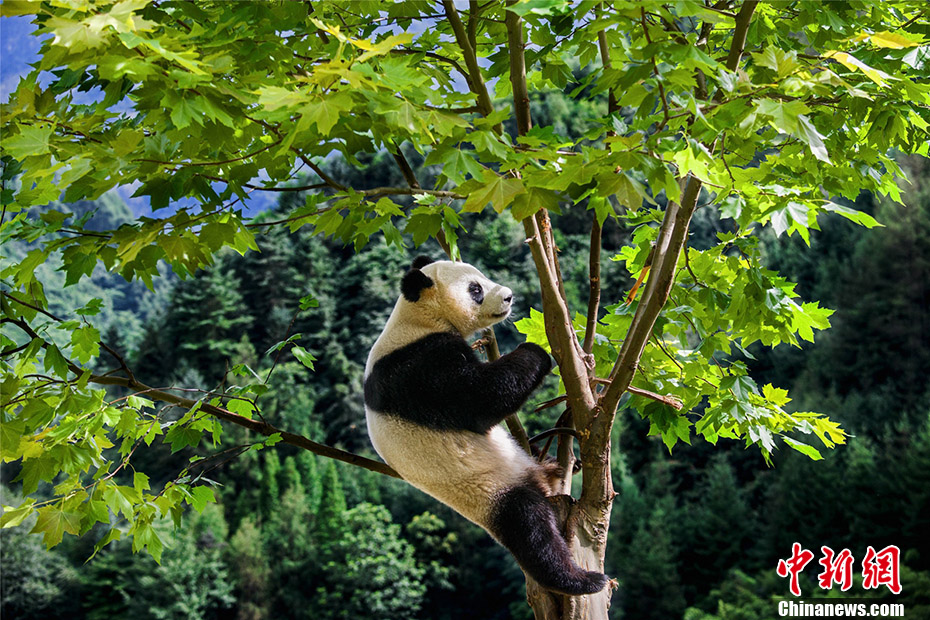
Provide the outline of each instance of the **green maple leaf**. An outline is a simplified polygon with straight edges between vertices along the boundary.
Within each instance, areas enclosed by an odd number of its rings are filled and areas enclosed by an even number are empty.
[[[807,143],[812,152],[817,159],[829,164],[831,162],[821,135],[806,116],[802,114],[797,117],[798,128],[797,126],[796,135]]]
[[[819,451],[815,448],[802,442],[786,437],[782,438],[788,446],[816,461],[818,460],[822,460],[823,458]]]
[[[557,210],[559,205],[558,195],[553,191],[548,189],[535,187],[528,187],[526,191],[518,194],[514,199],[512,205],[512,214],[515,219],[519,221],[534,214],[543,208],[552,211]]]
[[[201,441],[201,432],[185,425],[175,424],[169,430],[164,439],[170,443],[172,453],[177,452],[186,447],[191,446],[195,446]]]
[[[799,130],[799,117],[808,111],[808,107],[803,102],[797,101],[783,101],[771,99],[764,99],[757,102],[756,107],[756,113],[768,117],[772,126],[781,133],[796,135]]]
[[[190,503],[198,513],[202,513],[208,503],[215,503],[215,498],[213,489],[207,486],[198,486],[191,489],[191,494]]]
[[[105,28],[106,23],[91,18],[81,21],[75,21],[62,18],[55,16],[46,22],[44,29],[55,34],[53,45],[69,48],[73,52],[79,52],[97,48],[107,43],[108,32]]]
[[[323,97],[316,101],[307,103],[300,110],[302,122],[311,122],[316,125],[322,135],[328,136],[340,117],[351,105],[351,100],[347,94],[337,93],[329,96]]]
[[[155,529],[150,523],[141,523],[137,522],[136,527],[132,530],[133,538],[132,548],[136,553],[145,547],[159,565],[164,546]]]
[[[439,157],[439,161],[444,164],[443,168],[443,172],[449,180],[457,184],[461,184],[465,179],[465,173],[474,178],[480,178],[484,172],[485,168],[475,160],[471,152],[462,150],[458,148],[451,148],[443,152]]]
[[[292,353],[299,362],[310,370],[314,370],[314,366],[313,361],[317,359],[312,354],[302,347],[298,345],[294,345],[292,349]]]
[[[493,177],[491,181],[473,191],[470,195],[462,209],[465,212],[481,212],[489,202],[497,213],[502,213],[505,208],[511,204],[516,196],[526,191],[521,180],[499,176],[492,173]]]
[[[103,493],[103,498],[109,508],[114,514],[121,513],[128,519],[131,520],[133,515],[133,509],[135,504],[141,502],[141,493],[132,487],[116,485],[111,485],[106,487]]]
[[[21,125],[19,133],[9,137],[5,137],[2,143],[3,149],[18,160],[22,160],[30,156],[45,154],[50,152],[49,141],[53,128],[47,125],[39,126]]]
[[[60,504],[37,509],[38,516],[36,523],[30,533],[44,533],[44,543],[49,549],[62,541],[64,531],[77,536],[80,529],[81,515],[78,513],[65,511]]]
[[[97,329],[90,325],[86,325],[72,332],[71,337],[72,349],[75,356],[81,363],[86,363],[99,355],[100,345],[100,334]]]

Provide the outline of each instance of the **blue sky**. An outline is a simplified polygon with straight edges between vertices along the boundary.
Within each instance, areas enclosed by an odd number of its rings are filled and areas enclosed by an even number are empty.
[[[32,68],[28,65],[37,59],[41,40],[30,35],[36,28],[31,24],[28,16],[0,17],[0,96],[5,102],[11,92],[15,89],[20,77],[28,73]]]

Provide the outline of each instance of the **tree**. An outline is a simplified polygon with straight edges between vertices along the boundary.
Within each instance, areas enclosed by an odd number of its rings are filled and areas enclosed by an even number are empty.
[[[622,603],[625,618],[646,619],[657,616],[668,618],[680,617],[685,608],[685,604],[672,536],[673,523],[673,498],[666,494],[653,509],[646,522],[641,523],[634,536],[627,555],[618,569],[621,582],[640,594],[633,601],[623,596]]]
[[[171,546],[166,549],[157,565],[149,555],[133,554],[130,545],[119,542],[102,551],[100,561],[89,564],[85,579],[87,587],[82,601],[87,618],[133,617],[158,619],[181,618],[189,620],[207,620],[223,617],[234,602],[227,566],[222,553],[222,542],[226,537],[226,523],[220,506],[211,505],[202,512],[184,520]]]
[[[392,523],[386,507],[362,503],[343,513],[342,526],[339,531],[328,530],[332,536],[321,543],[323,568],[322,579],[316,581],[317,587],[312,606],[314,617],[343,618],[375,617],[399,620],[416,616],[427,588],[423,578],[427,570],[415,559],[413,546],[400,536],[400,527]]]
[[[0,577],[3,593],[0,609],[4,615],[29,619],[73,617],[75,610],[73,595],[78,576],[58,552],[43,554],[40,542],[23,530],[0,531],[0,558],[4,567]]]
[[[335,463],[330,462],[323,477],[322,488],[322,499],[317,517],[316,530],[321,540],[332,538],[344,529],[344,515],[347,509],[346,499]]]
[[[693,584],[719,583],[730,569],[740,561],[745,553],[754,530],[749,503],[738,484],[732,467],[725,458],[715,458],[707,467],[704,478],[693,491],[693,501],[683,513],[680,526],[686,539],[691,539],[693,552],[679,554],[680,564],[688,568],[682,575],[682,581],[693,588]]]
[[[247,518],[243,520],[230,542],[230,566],[237,585],[236,597],[237,605],[237,619],[242,620],[262,620],[270,616],[268,606],[271,570],[268,559],[263,550],[261,533],[253,520]]]
[[[2,14],[34,14],[43,56],[2,108],[2,238],[37,243],[20,259],[2,268],[3,460],[16,465],[26,502],[4,513],[3,526],[15,526],[34,513],[47,546],[107,523],[101,547],[125,531],[133,546],[161,557],[157,516],[178,518],[185,503],[200,509],[214,497],[196,462],[158,490],[129,464],[135,452],[163,439],[176,451],[208,439],[218,448],[225,423],[383,474],[397,475],[384,464],[273,426],[259,415],[269,381],[237,363],[217,391],[198,386],[152,387],[100,339],[93,299],[67,313],[50,311],[36,267],[60,251],[68,284],[89,276],[97,265],[152,286],[162,260],[183,278],[212,263],[224,247],[248,254],[269,230],[305,228],[359,249],[376,237],[395,247],[435,240],[452,258],[459,258],[464,214],[487,209],[520,222],[542,293],[539,309],[518,324],[528,339],[548,347],[556,361],[568,411],[558,422],[557,454],[568,472],[581,460],[580,498],[561,510],[576,559],[590,568],[603,567],[614,490],[610,472],[611,429],[619,406],[638,411],[671,450],[678,441],[733,439],[757,445],[766,461],[781,444],[818,460],[817,440],[829,449],[846,438],[839,426],[816,412],[789,412],[787,391],[753,381],[739,355],[752,343],[796,345],[829,325],[830,310],[800,300],[791,282],[762,266],[757,238],[763,227],[806,240],[819,219],[833,213],[869,227],[877,222],[851,204],[862,189],[897,199],[901,172],[890,151],[927,155],[930,94],[925,3],[903,0],[830,6],[799,2],[587,2],[575,5],[563,0],[454,3],[191,3],[102,0],[92,5],[5,2]],[[73,203],[133,184],[153,213],[112,230],[92,230],[62,207],[31,209],[58,199]],[[534,122],[532,101],[558,89],[585,103],[587,132],[577,140]],[[569,281],[551,224],[559,211],[589,227],[587,285]],[[537,618],[606,618],[610,590],[577,601],[545,593],[530,581],[527,594]],[[601,257],[604,229],[614,219],[633,229],[631,243],[614,256],[640,284],[626,293],[602,290]],[[253,192],[306,193],[283,217],[249,216],[244,208]],[[338,166],[374,162],[379,173],[393,160],[407,184],[383,186],[377,173],[356,188],[345,185]],[[713,204],[719,210],[721,232],[705,246],[688,243],[691,217]],[[286,351],[308,367],[332,347],[309,351],[287,335],[272,351]],[[524,449],[531,449],[518,417],[507,422]],[[574,308],[568,292],[587,288],[587,303]],[[101,356],[116,365],[112,372],[89,371]],[[36,501],[38,485],[53,482],[51,499]],[[568,473],[552,490],[567,495],[574,481]],[[107,396],[104,386],[125,387],[129,396]],[[314,298],[305,295],[298,308],[312,313]],[[487,334],[487,355],[498,355],[493,334]]]

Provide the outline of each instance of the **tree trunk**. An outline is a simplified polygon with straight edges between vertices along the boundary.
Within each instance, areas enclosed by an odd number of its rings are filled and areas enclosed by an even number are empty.
[[[602,392],[598,393],[592,387],[598,382],[591,354],[599,302],[599,269],[600,227],[595,224],[591,233],[590,293],[584,346],[578,340],[567,304],[548,212],[544,209],[522,220],[539,278],[546,333],[552,354],[561,371],[572,427],[577,430],[582,466],[582,488],[579,501],[570,499],[574,456],[568,436],[558,451],[560,465],[566,468],[566,477],[552,488],[557,516],[576,563],[587,570],[603,571],[612,503],[615,496],[610,469],[610,433],[620,398],[629,388],[659,312],[668,299],[681,250],[685,248],[688,229],[703,183],[689,174],[681,179],[682,197],[679,204],[668,203],[657,241],[650,276],[617,360]],[[592,595],[572,597],[549,593],[527,576],[527,598],[538,620],[606,620],[616,582],[612,580],[604,590]],[[517,134],[526,135],[532,127],[526,78],[524,33],[521,16],[506,10],[505,17]],[[452,1],[443,0],[443,6],[468,68],[469,87],[477,97],[479,110],[486,116],[493,110],[472,43]],[[757,0],[745,0],[738,13],[732,46],[726,63],[735,72],[744,47],[748,26]],[[603,33],[598,34],[598,43],[604,65],[610,67],[609,49]],[[609,92],[609,112],[616,111],[617,102],[613,92]]]
[[[610,516],[611,502],[604,502],[602,511],[592,514],[584,509],[582,502],[574,500],[568,495],[554,495],[551,499],[558,521],[562,526],[575,562],[586,570],[594,570],[603,572],[607,538],[607,532]],[[573,597],[556,594],[542,588],[532,578],[526,577],[527,600],[533,610],[536,620],[607,620],[611,596],[617,585],[616,581],[611,580],[605,589],[596,594]],[[609,487],[610,481],[608,468],[603,482]]]

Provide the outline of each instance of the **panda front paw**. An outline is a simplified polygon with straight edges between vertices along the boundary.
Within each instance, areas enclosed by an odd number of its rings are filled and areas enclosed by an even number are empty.
[[[534,343],[528,342],[524,342],[517,347],[516,351],[522,351],[527,358],[532,360],[536,366],[538,373],[542,376],[549,373],[553,366],[551,357],[542,347]]]

